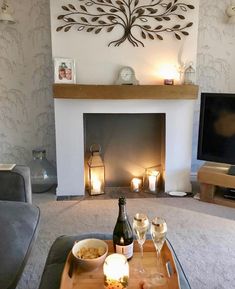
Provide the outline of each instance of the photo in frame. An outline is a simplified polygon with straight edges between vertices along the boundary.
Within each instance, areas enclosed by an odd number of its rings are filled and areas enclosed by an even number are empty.
[[[76,83],[75,62],[75,60],[74,59],[64,58],[54,58],[54,79],[55,83]]]

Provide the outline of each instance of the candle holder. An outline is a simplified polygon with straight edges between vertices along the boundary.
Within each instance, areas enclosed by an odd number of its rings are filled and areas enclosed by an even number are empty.
[[[104,288],[106,289],[119,288],[123,288],[123,289],[127,288],[129,279],[129,267],[128,262],[125,256],[124,255],[115,253],[110,255],[106,258],[103,266],[104,278]]]
[[[140,178],[133,178],[131,181],[131,191],[134,192],[140,192],[142,189],[142,179]]]
[[[164,85],[174,85],[174,79],[164,79]]]
[[[90,195],[95,195],[104,194],[105,174],[105,169],[103,161],[101,157],[101,146],[96,144],[92,144],[90,148],[91,155],[88,161],[89,175],[89,191]]]
[[[160,172],[158,167],[153,167],[145,169],[144,184],[144,191],[150,193],[157,193],[159,190],[159,186]]]

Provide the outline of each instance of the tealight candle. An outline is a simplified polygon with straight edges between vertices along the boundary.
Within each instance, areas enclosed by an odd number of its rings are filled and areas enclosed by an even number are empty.
[[[164,85],[174,85],[174,79],[164,79]]]
[[[142,180],[139,178],[133,178],[131,181],[131,191],[136,192],[140,192],[142,184]]]
[[[115,253],[110,255],[106,258],[103,266],[104,278],[104,289],[121,288],[127,288],[128,284],[129,276],[129,266],[126,258],[124,255]]]

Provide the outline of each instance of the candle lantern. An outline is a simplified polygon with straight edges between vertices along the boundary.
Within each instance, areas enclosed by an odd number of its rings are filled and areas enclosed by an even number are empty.
[[[93,144],[90,148],[91,155],[88,161],[89,177],[89,193],[92,195],[97,195],[102,194],[104,193],[105,175],[105,169],[103,161],[100,154],[101,154],[101,147],[100,145]]]
[[[160,173],[157,169],[153,167],[154,168],[149,168],[145,170],[144,185],[144,190],[145,192],[156,193],[158,192],[159,182]]]
[[[127,288],[128,284],[129,276],[129,267],[128,262],[125,256],[124,255],[115,253],[110,255],[106,258],[103,266],[104,278],[104,288],[106,289],[119,288],[123,288],[123,289]]]
[[[142,188],[142,179],[140,178],[133,178],[131,181],[131,191],[134,192],[140,192]]]
[[[184,75],[184,84],[194,84],[195,82],[195,70],[192,65],[191,63],[185,70]]]

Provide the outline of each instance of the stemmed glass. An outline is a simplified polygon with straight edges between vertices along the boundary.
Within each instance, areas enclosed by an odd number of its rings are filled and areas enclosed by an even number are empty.
[[[145,242],[146,238],[146,234],[148,230],[149,226],[149,221],[148,216],[142,213],[136,213],[133,220],[133,229],[136,235],[136,238],[140,248],[141,255],[141,259],[139,271],[140,273],[144,273],[143,262],[143,246]]]
[[[166,222],[163,218],[159,217],[155,217],[152,221],[150,230],[152,239],[156,249],[157,253],[157,258],[159,266],[160,268],[161,262],[160,253],[165,241],[166,237],[167,230],[167,226]],[[159,272],[158,271],[154,278],[157,283],[161,283],[164,282],[164,275]]]

